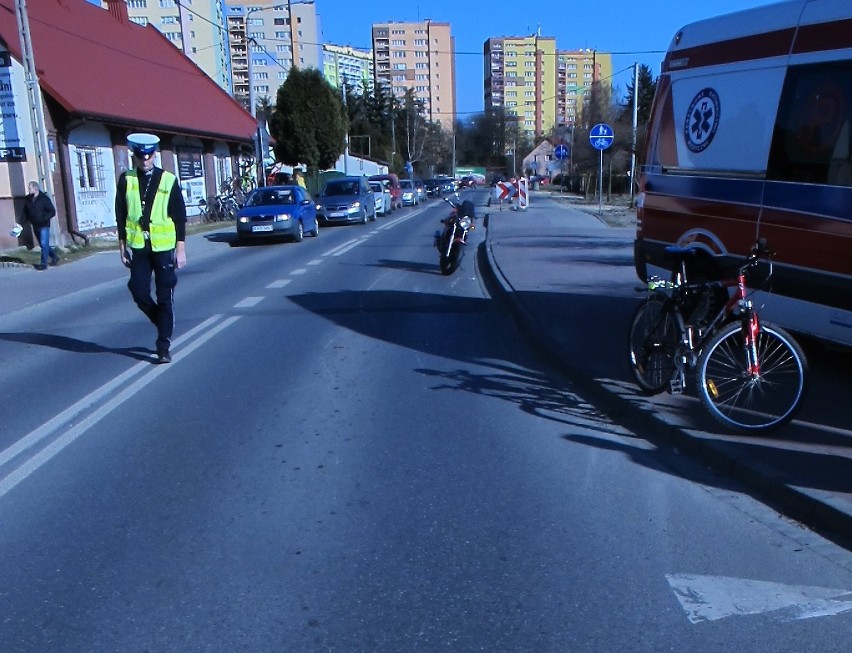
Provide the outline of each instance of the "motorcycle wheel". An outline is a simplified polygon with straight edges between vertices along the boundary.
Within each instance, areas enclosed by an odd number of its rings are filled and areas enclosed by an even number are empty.
[[[442,274],[446,276],[450,275],[458,268],[460,261],[460,248],[458,245],[454,245],[449,256],[441,256],[440,261],[440,269]]]

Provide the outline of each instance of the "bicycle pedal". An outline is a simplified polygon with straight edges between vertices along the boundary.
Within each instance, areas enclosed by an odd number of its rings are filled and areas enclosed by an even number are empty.
[[[670,393],[674,395],[678,394],[682,394],[684,390],[684,381],[680,378],[675,378],[670,381]]]

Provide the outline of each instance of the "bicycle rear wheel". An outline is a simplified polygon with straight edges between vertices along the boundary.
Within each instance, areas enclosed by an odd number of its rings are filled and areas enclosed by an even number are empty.
[[[799,409],[807,389],[807,360],[798,344],[785,330],[762,322],[756,344],[759,374],[749,372],[743,338],[742,324],[738,321],[724,326],[707,344],[699,357],[696,372],[699,397],[714,419],[728,428],[740,432],[766,431],[787,424]]]
[[[678,326],[674,316],[668,307],[666,299],[652,292],[648,298],[637,308],[631,321],[628,341],[630,368],[639,387],[647,394],[658,394],[667,389],[675,371],[675,355],[679,342]]]

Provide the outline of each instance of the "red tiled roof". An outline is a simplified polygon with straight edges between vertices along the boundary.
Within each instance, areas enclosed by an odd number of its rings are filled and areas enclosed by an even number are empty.
[[[27,0],[29,23],[35,61],[42,89],[72,115],[127,126],[244,141],[251,140],[256,124],[254,118],[153,26],[142,27],[126,19],[126,13],[107,10],[83,0]],[[15,58],[21,61],[20,40],[13,0],[0,0],[0,35]],[[113,13],[124,13],[124,21]]]

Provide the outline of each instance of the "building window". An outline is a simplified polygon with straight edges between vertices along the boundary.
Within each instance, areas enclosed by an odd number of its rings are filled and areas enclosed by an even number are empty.
[[[147,9],[147,0],[128,0],[127,4],[129,8],[134,9]]]
[[[105,190],[104,177],[104,169],[100,151],[94,148],[77,147],[77,161],[79,173],[79,185],[82,193],[101,192]]]

